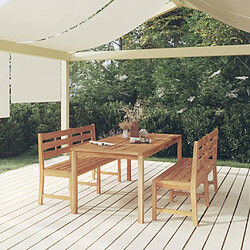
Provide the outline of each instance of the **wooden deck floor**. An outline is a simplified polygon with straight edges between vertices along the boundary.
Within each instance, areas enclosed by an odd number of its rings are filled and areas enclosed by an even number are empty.
[[[45,199],[45,205],[37,206],[38,188],[38,165],[34,164],[26,167],[0,174],[0,249],[96,249],[131,249],[135,250],[142,249],[188,249],[192,250],[199,249],[228,249],[232,250],[243,249],[250,250],[250,225],[249,214],[250,186],[249,169],[243,169],[224,167],[218,167],[219,192],[214,194],[212,185],[209,189],[210,193],[210,208],[205,208],[203,200],[198,200],[198,208],[199,224],[198,228],[193,228],[191,218],[177,215],[160,214],[156,222],[151,220],[151,187],[152,179],[172,164],[168,163],[146,161],[145,166],[145,224],[137,224],[137,167],[136,162],[132,162],[132,182],[126,181],[126,171],[125,162],[122,162],[122,182],[118,183],[115,176],[102,176],[102,194],[97,196],[95,187],[79,186],[79,214],[75,215],[70,213],[69,203],[65,201]],[[176,197],[175,202],[169,204],[167,190],[161,189],[158,193],[159,204],[173,208],[190,209],[190,199],[185,197]],[[63,194],[68,193],[68,183],[65,179],[47,178],[46,185],[48,191]],[[110,171],[116,169],[116,161],[102,168]],[[79,179],[90,179],[90,173],[84,175]]]

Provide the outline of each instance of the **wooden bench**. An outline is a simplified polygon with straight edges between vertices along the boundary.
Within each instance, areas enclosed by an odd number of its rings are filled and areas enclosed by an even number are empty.
[[[218,136],[218,130],[216,129],[212,133],[208,134],[198,141],[194,141],[193,158],[184,158],[179,161],[171,167],[165,171],[153,180],[153,188],[152,200],[153,204],[152,209],[152,219],[157,221],[157,212],[161,212],[168,213],[190,216],[193,218],[193,224],[195,227],[198,225],[197,212],[197,197],[201,197],[205,199],[205,205],[209,207],[208,178],[208,174],[212,171],[216,171],[217,144],[217,140],[216,135]],[[170,201],[173,202],[174,195],[178,195],[191,196],[191,201],[192,211],[187,211],[175,210],[171,209],[157,208],[157,188],[166,188],[170,189]],[[204,186],[204,194],[197,194],[196,190],[202,183]],[[217,172],[216,174],[216,180],[212,182],[215,183],[217,188]],[[175,190],[182,190],[180,191],[173,191]]]
[[[69,196],[65,196],[52,194],[44,194],[44,180],[45,176],[50,176],[68,178],[69,180],[69,184],[71,183],[71,159],[65,161],[53,164],[49,166],[45,166],[44,159],[52,158],[66,153],[70,153],[70,148],[80,144],[81,143],[88,143],[89,140],[96,140],[95,133],[95,124],[90,125],[77,128],[71,128],[66,130],[58,131],[47,133],[39,133],[38,136],[39,165],[40,174],[39,181],[39,197],[38,201],[39,205],[43,205],[43,198],[50,198],[66,200],[70,200],[71,192]],[[115,160],[115,159],[82,156],[77,158],[77,177],[87,172],[92,170],[97,169],[97,179],[96,183],[90,182],[78,182],[78,184],[86,185],[97,186],[97,193],[101,194],[100,167]],[[118,160],[119,167],[122,161]],[[71,190],[69,185],[69,191]]]

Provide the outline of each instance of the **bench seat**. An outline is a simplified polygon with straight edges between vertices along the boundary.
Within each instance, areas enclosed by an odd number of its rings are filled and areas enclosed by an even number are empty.
[[[116,159],[109,158],[89,157],[85,156],[87,157],[79,157],[77,161],[77,165],[78,167],[77,169],[78,175],[81,175],[85,173],[95,169],[111,162],[115,160]],[[57,171],[61,173],[61,175],[65,175],[66,178],[70,178],[69,177],[71,173],[71,161],[69,160],[65,160],[67,161],[60,162],[49,166],[44,169],[44,174],[45,176],[49,176],[51,172],[55,172]]]
[[[183,158],[153,180],[157,182],[157,187],[164,188],[165,188],[167,182],[167,187],[173,189],[178,189],[180,186],[180,181],[182,186],[182,190],[189,190],[190,188],[191,179],[192,167],[192,158]],[[201,169],[197,171],[197,186],[199,186],[202,182],[203,178],[206,173],[205,171]]]

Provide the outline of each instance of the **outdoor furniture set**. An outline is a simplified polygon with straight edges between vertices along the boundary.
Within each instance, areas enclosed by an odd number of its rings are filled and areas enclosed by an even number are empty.
[[[217,154],[218,128],[198,141],[194,143],[193,158],[182,158],[182,135],[174,134],[148,134],[147,138],[151,139],[151,143],[130,143],[129,139],[123,139],[121,134],[98,141],[103,143],[99,145],[88,142],[96,140],[95,133],[95,124],[87,126],[42,134],[38,134],[39,164],[40,171],[39,188],[39,205],[43,205],[43,198],[50,198],[68,200],[70,201],[70,207],[73,214],[78,213],[78,184],[97,186],[97,193],[101,194],[101,172],[100,168],[104,165],[113,161],[117,160],[118,164],[118,173],[104,172],[104,174],[118,175],[118,181],[121,181],[121,159],[127,159],[127,180],[131,181],[131,160],[138,160],[138,223],[144,223],[144,159],[174,144],[177,144],[177,163],[169,168],[153,180],[153,205],[152,214],[153,220],[156,220],[156,212],[164,212],[192,216],[194,226],[197,226],[197,197],[201,197],[205,198],[205,205],[209,206],[208,185],[213,183],[215,191],[217,191],[217,175],[216,164]],[[192,208],[191,212],[157,208],[156,204],[157,198],[156,191],[158,187],[170,189],[170,201],[173,201],[175,195],[191,195],[191,200]],[[45,176],[65,177],[69,179],[69,196],[63,196],[44,193],[44,180]],[[44,160],[50,158],[65,154],[69,154],[70,159],[46,167]],[[78,176],[90,171],[92,171],[93,180],[97,172],[97,178],[96,182],[78,182]],[[202,183],[204,186],[204,194],[197,194],[196,190]],[[208,174],[213,170],[213,181],[208,181]],[[173,191],[175,190],[182,190],[187,192]]]

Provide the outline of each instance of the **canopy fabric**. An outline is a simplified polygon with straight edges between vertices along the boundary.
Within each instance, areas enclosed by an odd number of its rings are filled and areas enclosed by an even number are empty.
[[[124,35],[146,21],[149,18],[159,13],[159,11],[166,2],[166,0],[136,0],[115,0],[106,8],[93,18],[89,20],[85,23],[68,32],[54,38],[39,42],[34,43],[34,45],[49,48],[53,48],[57,47],[58,50],[69,51],[75,51],[93,48],[114,40]]]
[[[37,46],[71,52],[95,47],[116,39],[132,30],[153,16],[160,14],[167,1],[165,0],[95,0],[76,0],[72,1],[64,0],[45,0],[41,1],[27,0],[12,0],[0,8],[0,39],[5,40],[19,42],[36,41],[48,37],[53,36],[53,38],[39,42],[33,42],[32,44]],[[69,29],[84,21],[87,20],[82,24],[71,30]],[[173,3],[171,3],[171,8],[173,7]]]
[[[9,108],[9,98],[10,94],[9,87],[9,55],[8,53],[0,52],[0,118],[4,118],[9,117],[10,113]]]
[[[99,46],[119,38],[154,16],[158,16],[162,14],[178,7],[184,6],[188,7],[193,6],[219,20],[240,29],[250,32],[250,7],[249,0],[171,0],[86,0],[47,0],[39,1],[35,0],[0,0],[0,36],[0,40],[21,43],[25,42],[40,47],[66,52],[73,53],[77,51],[81,51]],[[1,4],[1,1],[5,1],[5,4]]]
[[[11,56],[11,102],[14,103],[46,102],[61,101],[60,88],[60,61],[51,59],[29,56],[13,54]]]
[[[0,8],[0,39],[19,42],[38,40],[42,38],[57,34],[66,30],[80,22],[84,19],[89,17],[108,2],[110,1],[108,0],[43,0],[11,0]]]
[[[216,19],[221,21],[229,25],[234,27],[245,31],[250,32],[250,1],[248,0],[188,0],[190,3],[200,10],[208,14]]]

